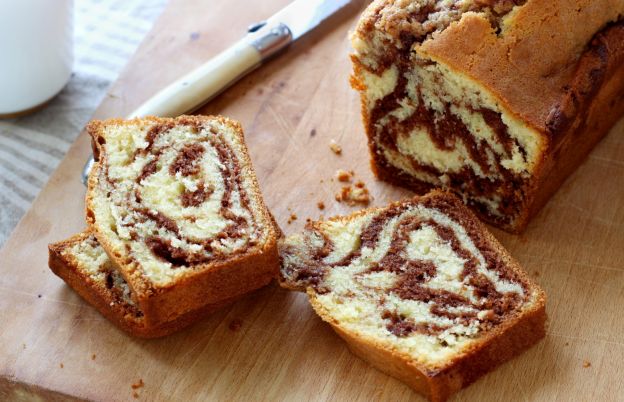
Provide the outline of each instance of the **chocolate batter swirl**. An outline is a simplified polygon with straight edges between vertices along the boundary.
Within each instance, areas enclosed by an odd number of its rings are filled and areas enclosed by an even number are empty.
[[[462,213],[457,211],[457,202],[443,197],[434,202],[427,200],[417,206],[409,203],[396,204],[386,209],[374,211],[353,220],[352,224],[360,224],[359,229],[345,229],[344,233],[356,232],[352,247],[345,247],[344,235],[334,235],[337,223],[310,223],[301,239],[286,239],[282,248],[282,275],[291,286],[303,289],[310,288],[320,297],[344,298],[344,303],[356,300],[373,303],[388,332],[397,337],[407,337],[415,333],[440,337],[442,345],[448,341],[447,336],[470,336],[498,324],[517,312],[528,297],[528,285],[503,262],[500,256]],[[415,303],[427,312],[420,315],[408,313]]]
[[[367,121],[367,132],[371,136],[369,140],[375,162],[397,182],[406,183],[416,188],[428,190],[435,187],[443,186],[467,195],[468,203],[493,222],[502,225],[508,225],[518,217],[524,202],[523,195],[531,184],[530,179],[526,176],[512,172],[503,166],[502,161],[511,159],[513,148],[518,149],[523,159],[527,158],[525,151],[509,133],[508,128],[502,119],[501,113],[486,108],[470,109],[471,113],[479,115],[494,134],[494,139],[504,149],[497,153],[485,139],[476,137],[462,120],[451,111],[458,104],[446,103],[442,112],[432,109],[428,100],[423,96],[420,87],[410,88],[406,77],[411,73],[413,61],[410,47],[406,46],[404,52],[397,58],[396,65],[399,72],[396,86],[391,93],[376,101],[370,112]],[[443,151],[454,151],[460,143],[467,151],[470,159],[478,166],[481,172],[476,171],[468,165],[457,171],[442,171],[434,166],[420,162],[411,155],[403,154],[409,161],[412,170],[423,172],[433,178],[438,178],[444,175],[446,182],[429,182],[418,179],[395,165],[384,156],[386,150],[402,153],[398,146],[399,137],[407,135],[417,128],[425,129],[434,147]],[[391,114],[393,111],[401,109],[406,101],[417,105],[407,118],[401,119]],[[482,199],[501,200],[494,209]]]
[[[241,173],[240,151],[228,135],[211,123],[200,123],[195,120],[178,119],[176,123],[157,123],[144,130],[143,138],[134,138],[135,149],[126,151],[131,155],[123,162],[113,155],[103,154],[104,169],[100,169],[100,185],[110,203],[116,232],[120,238],[130,239],[143,245],[126,246],[130,255],[140,255],[145,248],[159,261],[168,263],[175,267],[199,264],[242,252],[248,247],[257,243],[260,233],[248,194],[249,185]]]

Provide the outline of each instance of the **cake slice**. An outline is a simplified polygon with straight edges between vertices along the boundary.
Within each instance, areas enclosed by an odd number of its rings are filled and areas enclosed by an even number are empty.
[[[120,328],[132,335],[143,338],[152,338],[164,336],[181,329],[193,323],[200,317],[218,309],[222,305],[208,305],[200,310],[185,314],[172,322],[168,322],[156,327],[147,326],[142,311],[133,299],[132,291],[123,277],[114,267],[111,261],[94,236],[88,232],[83,232],[64,241],[49,245],[49,266],[54,273],[62,279],[90,304],[96,308],[101,314]]]
[[[343,338],[354,353],[382,371],[403,381],[433,401],[443,401],[501,363],[519,354],[545,336],[545,296],[543,291],[529,279],[517,264],[458,198],[448,193],[433,192],[426,196],[392,204],[385,208],[362,210],[349,216],[309,223],[303,233],[291,236],[280,242],[282,287],[307,292],[313,308]]]
[[[360,92],[363,118],[375,173],[381,179],[407,187],[421,194],[435,188],[451,189],[484,220],[507,231],[519,232],[624,113],[624,0],[552,0],[376,0],[366,9],[352,36],[354,69],[351,83]]]
[[[86,127],[93,140],[96,162],[89,177],[86,204],[87,222],[99,242],[128,284],[148,326],[155,326],[172,321],[186,313],[233,298],[268,284],[277,275],[279,264],[277,249],[277,228],[263,201],[239,124],[223,117],[183,116],[174,119],[152,117],[125,121],[119,120],[93,121]]]

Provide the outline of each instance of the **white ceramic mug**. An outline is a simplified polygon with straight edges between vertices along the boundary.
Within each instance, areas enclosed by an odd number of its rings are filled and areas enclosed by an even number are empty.
[[[51,99],[63,88],[70,78],[73,60],[73,0],[0,0],[0,117],[14,116],[36,109]]]

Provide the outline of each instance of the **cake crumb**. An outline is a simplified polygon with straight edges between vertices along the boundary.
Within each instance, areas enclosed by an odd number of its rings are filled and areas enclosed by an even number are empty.
[[[352,179],[354,174],[351,170],[351,172],[340,169],[336,171],[336,177],[339,182],[350,182]]]
[[[63,363],[59,363],[61,364],[59,365],[62,370],[64,368],[64,364]]]
[[[359,204],[366,206],[370,204],[372,198],[368,190],[365,185],[362,181],[358,181],[352,186],[346,186],[342,187],[341,191],[335,196],[336,201],[346,203],[351,206]]]
[[[289,218],[287,222],[289,224],[290,224],[298,218],[296,214],[292,213]]]
[[[94,353],[93,355],[92,353],[91,360],[96,360],[97,355]]]
[[[592,365],[591,364],[589,361],[585,360],[583,362],[583,368],[588,368]]]
[[[308,223],[308,224],[312,222],[312,219],[310,218],[306,218],[306,223]]]
[[[316,136],[317,132],[315,128],[313,128],[310,132],[310,137],[312,137]]]
[[[329,146],[332,151],[333,152],[337,155],[341,155],[342,153],[342,147],[339,145],[333,140],[331,140]]]
[[[234,319],[229,323],[228,327],[230,331],[235,332],[236,332],[241,329],[242,325],[242,320],[238,319]]]
[[[141,377],[138,381],[130,385],[133,390],[133,398],[138,399],[140,395],[139,394],[136,389],[143,388],[145,384],[144,383]]]
[[[323,210],[325,209],[325,205],[323,201],[319,201],[317,204],[317,206],[319,210]]]
[[[144,383],[141,377],[137,382],[132,384],[131,387],[134,390],[141,388],[144,386]]]

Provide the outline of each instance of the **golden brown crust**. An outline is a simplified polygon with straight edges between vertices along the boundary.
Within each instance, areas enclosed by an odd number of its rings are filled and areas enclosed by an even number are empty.
[[[619,0],[582,0],[555,2],[548,0],[531,0],[516,9],[505,19],[501,33],[497,34],[486,18],[476,14],[466,14],[459,23],[450,25],[433,40],[424,41],[420,49],[424,54],[472,77],[501,99],[508,109],[540,131],[546,132],[546,123],[551,109],[564,95],[564,88],[572,82],[578,60],[594,36],[611,22],[616,21],[624,15],[624,3]]]
[[[568,176],[576,170],[596,144],[608,133],[611,128],[624,114],[624,20],[611,26],[595,38],[590,47],[578,64],[572,85],[568,87],[565,94],[550,112],[548,123],[550,131],[556,141],[546,155],[544,164],[539,174],[532,202],[528,211],[526,221],[538,213],[543,206],[558,189]],[[516,232],[523,230],[526,224],[519,227]]]
[[[273,244],[264,250],[233,259],[223,263],[213,264],[210,269],[197,275],[186,277],[172,286],[158,291],[147,297],[138,300],[149,322],[166,322],[186,312],[207,304],[212,304],[235,297],[238,297],[269,284],[276,276],[278,267],[277,240]]]
[[[131,308],[116,298],[112,292],[97,284],[91,276],[80,270],[75,261],[64,255],[64,251],[78,243],[84,241],[92,235],[88,232],[83,232],[63,241],[49,245],[49,266],[52,271],[63,280],[85,300],[94,307],[105,317],[122,330],[136,337],[143,338],[155,338],[165,336],[178,331],[194,323],[203,317],[233,302],[236,298],[227,299],[218,304],[207,305],[198,310],[190,312],[179,317],[175,320],[156,326],[148,326],[141,314],[133,313]]]
[[[249,167],[252,185],[250,190],[260,207],[255,213],[261,215],[263,220],[269,223],[266,228],[268,232],[265,243],[254,246],[242,254],[225,260],[205,264],[200,268],[192,270],[173,284],[157,288],[137,269],[132,268],[135,264],[116,252],[108,239],[94,224],[95,215],[92,210],[93,200],[90,189],[95,189],[98,185],[100,162],[96,163],[89,176],[86,204],[86,217],[87,223],[100,243],[124,277],[136,295],[137,301],[150,326],[156,326],[169,322],[190,311],[194,311],[206,305],[217,304],[224,300],[237,297],[266,285],[277,276],[279,265],[277,246],[278,231],[273,219],[264,203],[245,143],[242,127],[239,123],[222,116],[182,116],[175,118],[162,118],[150,116],[130,120],[114,119],[90,122],[86,127],[93,140],[93,146],[98,149],[98,155],[102,152],[102,129],[107,125],[131,125],[139,123],[143,124],[193,122],[200,124],[215,120],[232,128],[238,136],[244,151],[239,157],[241,164]]]

